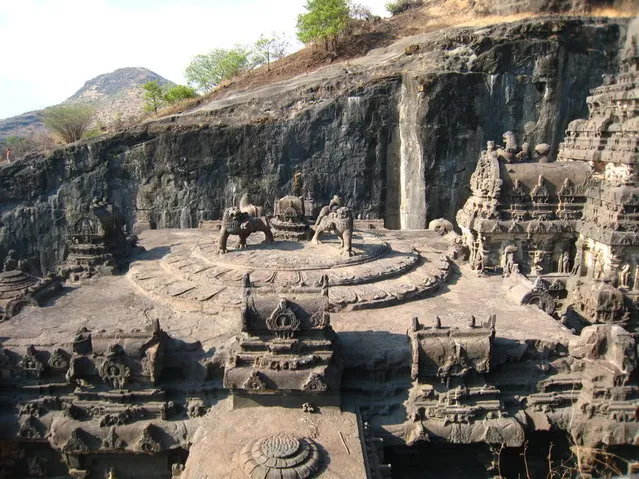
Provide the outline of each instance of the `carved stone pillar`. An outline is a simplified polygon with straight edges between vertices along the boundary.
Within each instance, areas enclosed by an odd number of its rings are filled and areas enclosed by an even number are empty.
[[[610,254],[608,264],[608,271],[605,273],[606,277],[610,278],[614,286],[619,286],[619,273],[621,269],[622,265],[623,259],[620,255],[614,254]]]

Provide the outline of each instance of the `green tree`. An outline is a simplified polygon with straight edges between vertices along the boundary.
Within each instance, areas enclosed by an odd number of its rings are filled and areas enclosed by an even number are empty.
[[[285,37],[274,32],[271,37],[268,37],[261,35],[254,45],[253,51],[251,57],[251,62],[255,68],[266,63],[268,72],[270,69],[270,61],[276,61],[286,56],[289,43]]]
[[[191,87],[183,85],[175,85],[167,90],[164,94],[164,99],[166,103],[171,104],[184,100],[196,97],[197,93],[195,89]]]
[[[229,79],[245,71],[249,68],[249,50],[241,46],[237,46],[231,49],[215,49],[207,54],[201,54],[196,56],[187,67],[185,71],[185,75],[190,85],[194,85],[196,89],[204,93],[208,93],[216,86],[225,79]]]
[[[144,95],[145,103],[144,107],[146,111],[152,111],[157,113],[159,108],[164,104],[165,100],[164,96],[165,94],[164,90],[157,80],[153,80],[145,83],[142,87],[144,91]]]
[[[58,134],[63,141],[67,143],[71,143],[80,140],[87,131],[94,119],[95,115],[95,109],[92,105],[86,104],[76,104],[68,103],[50,107],[44,110],[43,115],[43,120],[46,126]]]
[[[339,36],[347,27],[349,23],[349,8],[347,0],[307,0],[305,7],[307,13],[299,15],[297,21],[297,35],[300,41],[306,44],[323,42],[327,50],[336,49]]]

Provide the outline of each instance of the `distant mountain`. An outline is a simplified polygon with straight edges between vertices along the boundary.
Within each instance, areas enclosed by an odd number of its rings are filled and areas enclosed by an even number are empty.
[[[0,121],[0,140],[13,135],[30,138],[42,133],[45,129],[41,119],[42,115],[42,109],[29,112],[20,115],[8,118]]]
[[[111,123],[119,115],[122,120],[135,118],[143,112],[144,102],[144,93],[141,86],[150,81],[157,81],[162,85],[169,85],[173,83],[146,68],[137,67],[133,68],[122,68],[110,73],[100,75],[86,82],[84,86],[64,102],[67,103],[90,103],[96,106],[97,114],[97,119],[105,124]]]
[[[118,118],[125,122],[136,118],[144,111],[144,93],[141,87],[145,82],[156,80],[162,85],[169,85],[173,83],[146,68],[138,67],[120,68],[112,72],[100,75],[88,81],[76,92],[63,103],[92,103],[96,109],[96,121],[106,125],[112,124]],[[42,121],[42,110],[36,110],[0,121],[0,140],[13,135],[30,138],[35,137],[47,131]]]

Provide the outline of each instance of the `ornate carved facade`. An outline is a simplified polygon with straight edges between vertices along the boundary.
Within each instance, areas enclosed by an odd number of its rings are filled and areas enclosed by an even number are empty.
[[[99,274],[112,274],[115,270],[118,262],[129,256],[137,244],[137,236],[127,233],[125,223],[117,208],[103,200],[95,199],[90,206],[89,213],[76,218],[69,233],[67,243],[68,254],[65,261],[59,269],[62,276],[72,281],[77,281]]]
[[[336,336],[330,325],[328,290],[328,278],[323,276],[318,287],[295,287],[277,293],[268,287],[252,287],[248,273],[244,279],[245,285],[241,317],[243,333],[232,347],[224,374],[224,385],[234,394],[235,404],[242,404],[242,399],[249,399],[255,402],[290,401],[300,404],[339,404],[339,397],[342,367]]]
[[[555,162],[515,163],[498,156],[490,146],[481,156],[471,182],[472,195],[456,216],[470,254],[471,265],[479,272],[500,269],[509,275],[514,265],[520,273],[561,278],[567,281],[574,305],[571,309],[590,322],[621,321],[626,311],[623,300],[612,299],[616,294],[603,292],[616,286],[631,304],[638,298],[634,280],[639,277],[639,219],[635,210],[639,211],[639,194],[635,166],[639,160],[639,105],[636,99],[639,94],[639,57],[635,41],[629,41],[617,75],[607,77],[604,85],[593,90],[588,98],[589,118],[570,122]],[[593,282],[606,282],[593,287]]]
[[[174,421],[188,418],[186,408],[169,399],[171,388],[157,389],[155,385],[171,378],[176,387],[202,380],[206,374],[206,359],[199,343],[189,344],[174,340],[161,330],[158,321],[147,331],[118,332],[114,335],[84,330],[78,332],[71,342],[47,349],[30,346],[24,351],[3,349],[2,383],[5,390],[12,391],[13,399],[3,402],[8,408],[20,411],[16,416],[3,416],[2,422],[3,438],[12,431],[27,441],[41,441],[46,437],[53,448],[62,452],[65,461],[75,477],[85,477],[83,471],[91,467],[99,455],[109,451],[161,454],[178,462],[184,444],[177,441],[172,432]],[[48,391],[46,396],[35,396],[28,391],[35,387]]]
[[[271,221],[271,225],[274,231],[274,238],[281,240],[293,240],[297,241],[308,240],[312,237],[313,231],[307,223],[306,214],[306,206],[307,201],[302,197],[290,196],[286,196],[276,200],[275,205],[274,217]]]

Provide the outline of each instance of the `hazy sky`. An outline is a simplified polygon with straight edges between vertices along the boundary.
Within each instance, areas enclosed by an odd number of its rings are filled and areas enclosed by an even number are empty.
[[[0,119],[62,102],[83,86],[84,82],[100,74],[124,67],[145,67],[177,83],[186,83],[182,73],[193,56],[213,49],[230,47],[238,43],[251,44],[263,33],[284,32],[295,42],[295,26],[297,15],[304,12],[304,0],[68,0],[0,0]],[[376,14],[385,15],[384,3],[389,0],[363,0],[356,2],[369,6]]]

